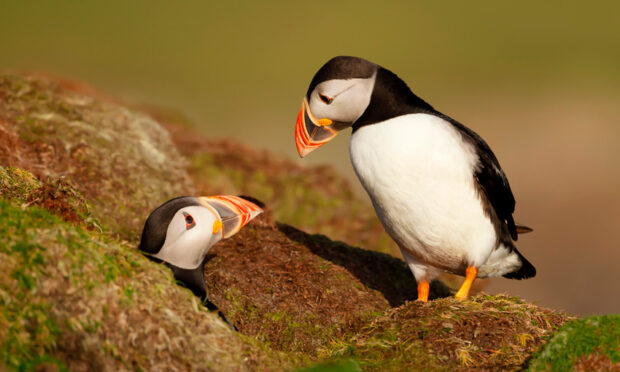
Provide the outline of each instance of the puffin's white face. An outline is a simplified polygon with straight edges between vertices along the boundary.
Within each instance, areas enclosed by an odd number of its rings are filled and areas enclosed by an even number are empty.
[[[338,79],[327,80],[317,85],[310,95],[309,100],[309,109],[315,118],[326,120],[327,119],[334,123],[340,123],[346,125],[352,125],[364,112],[369,104],[374,86],[376,74],[368,78]]]
[[[201,265],[209,249],[220,240],[227,238],[235,234],[251,220],[263,211],[259,206],[248,200],[240,197],[228,195],[219,195],[204,197],[180,197],[169,200],[154,210],[146,220],[139,249],[157,258],[181,269],[196,269]]]
[[[376,70],[373,75],[367,78],[333,79],[324,81],[316,85],[308,97],[304,98],[301,109],[297,118],[295,130],[295,139],[298,152],[302,158],[312,151],[328,142],[335,137],[340,130],[352,126],[363,114],[369,106],[376,78]]]
[[[203,206],[188,206],[177,211],[167,227],[166,239],[160,251],[153,256],[184,269],[193,269],[199,266],[202,262],[209,249],[222,238],[223,233],[221,220],[216,211]]]

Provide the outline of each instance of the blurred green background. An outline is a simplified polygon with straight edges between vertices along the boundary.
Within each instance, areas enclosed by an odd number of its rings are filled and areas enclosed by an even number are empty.
[[[505,291],[548,306],[580,314],[620,312],[620,249],[616,235],[620,225],[620,36],[620,2],[510,2],[482,1],[464,2],[414,1],[297,2],[87,1],[1,1],[0,6],[0,69],[7,71],[40,71],[86,82],[112,96],[134,103],[144,103],[180,110],[207,136],[234,138],[258,148],[265,148],[297,160],[293,137],[294,121],[302,98],[315,71],[332,56],[344,54],[362,56],[399,74],[413,90],[440,110],[473,128],[489,142],[507,173],[517,200],[517,220],[537,230],[519,240],[521,251],[539,268],[537,278],[522,282],[495,279],[487,289],[490,293]],[[348,161],[347,133],[302,161],[306,164],[331,163],[347,175],[361,192]]]

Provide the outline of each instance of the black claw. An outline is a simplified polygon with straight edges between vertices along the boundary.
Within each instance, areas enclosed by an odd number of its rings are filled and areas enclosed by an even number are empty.
[[[206,286],[204,282],[204,263],[209,259],[207,256],[201,265],[196,269],[189,270],[187,269],[182,269],[168,263],[164,264],[171,269],[176,280],[181,284],[192,291],[200,300],[203,305],[210,311],[217,311],[218,316],[234,331],[238,333],[238,329],[225,316],[214,303],[207,298],[206,290]],[[148,255],[146,257],[158,263],[163,261]]]
[[[218,316],[230,327],[233,331],[238,332],[238,330],[233,323],[232,323],[227,319],[222,311],[213,303],[208,299],[206,297],[202,298],[203,304],[208,310],[213,311],[217,311]]]
[[[237,332],[239,331],[235,325],[230,322],[220,310],[217,311],[218,315],[233,331]]]

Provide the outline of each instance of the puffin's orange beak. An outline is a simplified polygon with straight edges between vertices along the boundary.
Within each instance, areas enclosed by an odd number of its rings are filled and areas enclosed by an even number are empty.
[[[338,132],[330,127],[334,123],[328,119],[317,119],[310,110],[308,102],[305,97],[297,118],[295,129],[295,140],[298,153],[302,158],[311,152],[333,139],[338,133]]]
[[[251,220],[264,211],[257,205],[241,197],[229,195],[219,195],[217,196],[200,197],[199,200],[204,206],[214,208],[221,219],[219,228],[223,229],[223,238],[228,238],[236,233]],[[214,234],[216,232],[214,225]]]

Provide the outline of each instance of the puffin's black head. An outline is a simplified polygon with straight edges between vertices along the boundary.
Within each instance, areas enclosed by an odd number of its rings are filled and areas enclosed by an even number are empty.
[[[296,122],[295,137],[298,153],[302,157],[331,140],[344,128],[374,123],[418,110],[432,110],[431,106],[413,94],[407,86],[397,75],[382,67],[358,57],[340,56],[332,59],[322,66],[311,81]]]
[[[327,81],[332,80],[366,79],[372,77],[377,70],[378,66],[375,64],[359,57],[345,56],[338,56],[331,59],[320,68],[314,76],[307,91],[306,98],[310,101],[313,93],[318,85]]]

